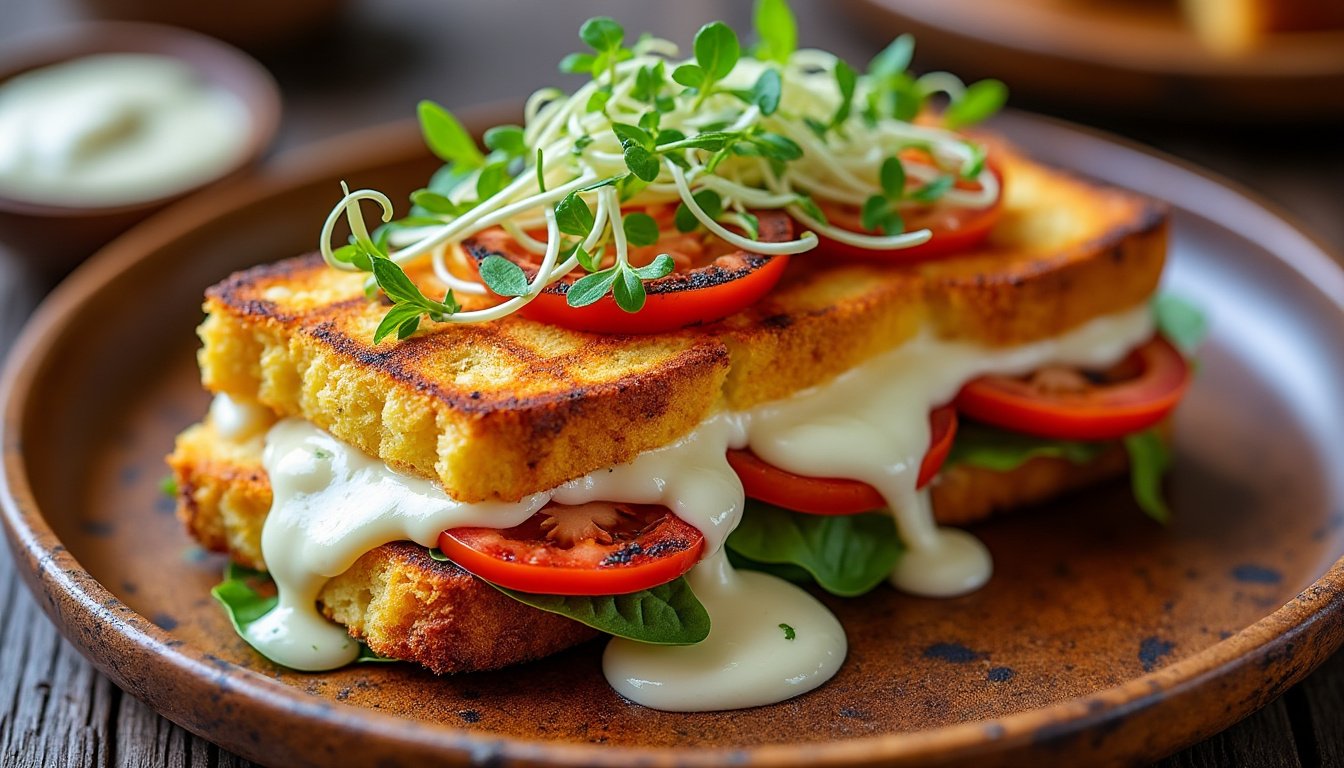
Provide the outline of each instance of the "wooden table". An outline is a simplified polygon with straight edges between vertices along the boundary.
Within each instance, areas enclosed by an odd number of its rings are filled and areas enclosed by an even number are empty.
[[[602,13],[618,16],[632,31],[651,29],[686,44],[702,21],[719,17],[741,29],[749,28],[750,5],[744,0],[681,0],[671,3],[527,0],[449,0],[352,2],[347,14],[303,44],[260,56],[281,83],[287,109],[278,151],[351,129],[412,115],[417,99],[429,97],[451,106],[522,97],[536,87],[565,80],[552,68],[563,54],[578,49],[577,22]],[[58,636],[14,574],[7,551],[0,550],[0,755],[2,765],[233,766],[246,762],[171,724],[116,688]],[[1337,250],[1344,250],[1344,150],[1339,147],[1344,125],[1283,129],[1171,126],[1139,115],[1126,118],[1082,116],[1048,105],[1024,105],[1087,121],[1151,144],[1233,178],[1286,209]],[[1344,652],[1278,700],[1236,726],[1161,763],[1166,766],[1264,765],[1285,766],[1344,765]],[[854,63],[866,62],[880,45],[817,0],[795,0],[806,44],[832,49]],[[0,244],[0,355],[50,284],[24,269]],[[46,24],[80,17],[79,8],[40,0],[7,0],[0,46]]]

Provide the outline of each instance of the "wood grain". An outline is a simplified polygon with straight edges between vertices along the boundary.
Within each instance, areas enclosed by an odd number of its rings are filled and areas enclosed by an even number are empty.
[[[416,99],[426,95],[454,105],[515,96],[555,79],[550,64],[579,43],[574,37],[552,31],[573,28],[572,20],[602,12],[617,16],[632,29],[657,28],[680,40],[689,40],[696,19],[721,18],[745,29],[748,3],[706,0],[675,4],[632,3],[620,8],[591,0],[554,5],[505,0],[483,5],[457,0],[428,7],[406,0],[384,3],[352,3],[350,18],[333,32],[338,41],[374,41],[389,55],[332,61],[301,50],[271,54],[265,59],[285,89],[288,113],[281,144],[292,147],[345,130],[410,114]],[[250,764],[175,726],[113,686],[62,640],[16,577],[7,550],[0,552],[0,766],[192,766],[228,768]],[[1344,247],[1344,219],[1337,215],[1344,201],[1335,183],[1344,173],[1344,151],[1319,149],[1340,126],[1326,126],[1309,135],[1249,136],[1219,131],[1217,136],[1137,119],[1121,123],[1110,117],[1108,127],[1185,156],[1239,179],[1305,220],[1338,249]],[[1198,768],[1227,765],[1314,766],[1344,765],[1344,654],[1340,654],[1276,702],[1224,732],[1160,763],[1165,768]],[[795,0],[807,43],[832,48],[857,65],[866,61],[880,44],[834,16],[822,0]],[[0,247],[0,357],[47,287]],[[78,15],[71,5],[30,0],[8,6],[0,39]],[[439,73],[468,65],[475,56],[501,61],[501,69],[490,77],[444,78]],[[512,47],[527,56],[497,57],[493,47],[504,33],[523,35]],[[524,12],[534,23],[510,30],[509,25]],[[398,16],[425,20],[412,26],[393,23]],[[473,31],[469,36],[449,30],[449,23]],[[452,40],[453,46],[440,45],[440,36]],[[358,98],[364,108],[347,108]]]

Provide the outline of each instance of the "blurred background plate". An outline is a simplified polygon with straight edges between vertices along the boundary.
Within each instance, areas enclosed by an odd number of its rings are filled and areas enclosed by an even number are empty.
[[[1175,205],[1170,287],[1210,310],[1214,333],[1201,354],[1201,374],[1177,420],[1176,466],[1170,484],[1175,520],[1165,529],[1141,516],[1123,481],[976,529],[996,556],[996,577],[984,590],[955,600],[921,600],[883,588],[859,600],[826,599],[847,627],[851,654],[837,677],[815,692],[775,706],[725,713],[667,714],[634,706],[616,696],[601,679],[598,642],[503,672],[438,678],[408,665],[359,665],[322,674],[295,673],[268,664],[238,639],[208,594],[223,561],[190,545],[157,485],[173,435],[206,408],[193,356],[201,290],[230,271],[313,248],[316,223],[337,198],[337,179],[383,188],[399,201],[435,168],[412,125],[393,126],[313,146],[248,181],[195,197],[147,222],[106,248],[51,295],[16,346],[0,388],[4,461],[0,501],[18,569],[62,633],[119,686],[183,726],[253,760],[273,765],[383,764],[754,765],[842,766],[974,762],[978,765],[1130,763],[1154,759],[1218,731],[1276,697],[1327,657],[1344,637],[1344,454],[1344,403],[1335,395],[1344,372],[1344,276],[1321,247],[1275,213],[1217,180],[1106,138],[1039,118],[1008,114],[996,126],[1044,160],[1169,199]],[[466,122],[478,129],[489,122],[478,113]]]
[[[917,37],[916,64],[921,68],[945,68],[969,80],[993,76],[1006,82],[1015,95],[1026,95],[1043,102],[1118,113],[1141,109],[1143,116],[1259,123],[1344,117],[1344,31],[1270,33],[1260,44],[1241,51],[1219,52],[1206,45],[1182,19],[1175,0],[842,0],[841,7],[861,19],[872,36],[886,39],[906,31]]]

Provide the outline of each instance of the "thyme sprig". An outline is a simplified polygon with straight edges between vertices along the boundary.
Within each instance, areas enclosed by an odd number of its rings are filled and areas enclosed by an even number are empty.
[[[591,78],[571,96],[546,88],[528,99],[523,125],[499,125],[484,133],[484,152],[453,115],[434,102],[421,102],[418,113],[426,144],[445,164],[425,188],[412,193],[410,215],[392,222],[392,202],[376,190],[347,191],[323,227],[321,248],[328,265],[369,274],[368,289],[380,289],[392,303],[375,334],[376,340],[414,335],[425,318],[444,323],[482,322],[507,316],[577,269],[582,274],[567,287],[567,303],[578,308],[609,297],[625,311],[637,312],[646,304],[646,284],[674,270],[671,255],[659,254],[649,264],[631,264],[631,249],[654,245],[663,237],[659,222],[640,208],[676,203],[672,224],[678,232],[705,231],[737,247],[765,254],[797,254],[815,247],[819,235],[863,248],[898,249],[925,242],[930,232],[905,228],[908,210],[934,204],[972,208],[991,206],[999,194],[996,178],[984,168],[984,148],[952,131],[990,116],[1003,102],[1005,90],[996,80],[966,85],[948,73],[911,74],[912,39],[902,35],[861,72],[827,52],[797,49],[797,25],[785,0],[758,0],[754,16],[756,41],[746,52],[735,30],[719,21],[705,24],[695,36],[690,60],[678,60],[675,44],[646,35],[627,45],[625,29],[610,17],[589,19],[578,34],[589,50],[565,56],[560,69]],[[489,227],[500,227],[540,261],[531,279],[520,265],[497,255],[483,259],[470,279],[453,270],[455,245]],[[756,209],[782,209],[810,230],[787,242],[760,242]],[[406,275],[404,266],[426,257],[447,290],[441,300],[426,296]],[[865,232],[854,232],[829,223],[826,206],[857,207]],[[949,100],[940,126],[913,122],[935,97]],[[359,206],[366,199],[380,204],[384,225],[368,233]],[[494,296],[504,300],[488,308],[464,311],[456,295]],[[333,249],[331,237],[342,215],[350,221],[349,243]]]

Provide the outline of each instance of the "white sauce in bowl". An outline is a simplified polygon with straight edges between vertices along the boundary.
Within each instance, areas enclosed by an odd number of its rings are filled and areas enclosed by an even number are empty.
[[[109,206],[142,202],[181,191],[226,172],[245,152],[251,123],[246,107],[235,94],[206,83],[190,65],[173,57],[153,54],[98,54],[34,70],[0,83],[0,195],[31,202],[71,206]]]

